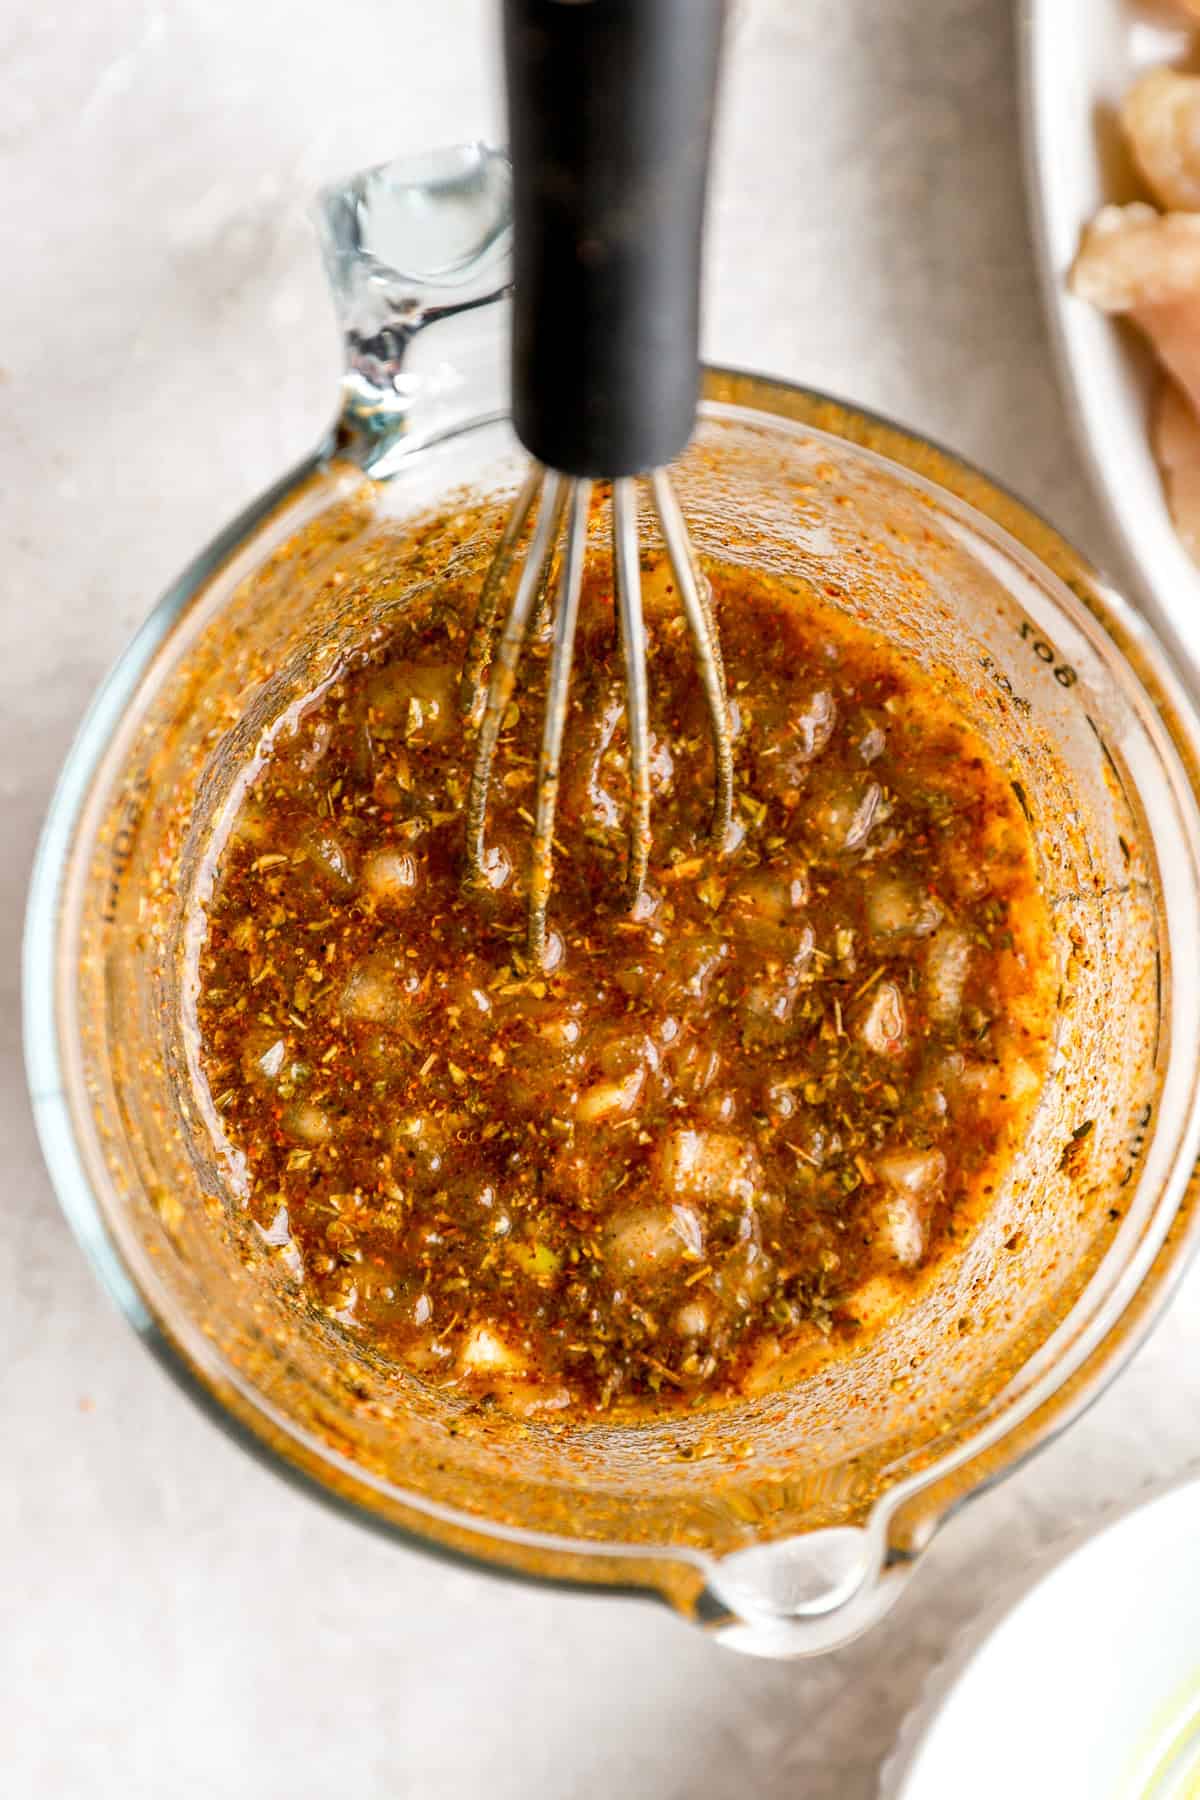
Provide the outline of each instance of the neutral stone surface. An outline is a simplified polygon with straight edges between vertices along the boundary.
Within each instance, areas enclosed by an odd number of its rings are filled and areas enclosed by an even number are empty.
[[[0,296],[0,509],[6,654],[0,673],[0,783],[6,837],[0,868],[0,1140],[7,1179],[0,1245],[0,1787],[12,1800],[382,1796],[437,1800],[678,1796],[867,1800],[900,1721],[959,1630],[1030,1555],[1097,1511],[1185,1468],[1197,1450],[1200,1363],[1195,1279],[1150,1346],[1098,1407],[1034,1464],[948,1527],[896,1613],[867,1641],[819,1664],[774,1666],[736,1659],[647,1605],[537,1593],[450,1571],[382,1544],[302,1500],[235,1450],[173,1390],[98,1292],[58,1213],[34,1143],[19,1067],[16,949],[29,858],[56,769],[91,689],[168,578],[220,522],[312,442],[330,407],[338,352],[304,208],[319,181],[406,148],[495,131],[498,106],[490,3],[359,0],[328,8],[276,0],[65,0],[56,9],[10,8],[0,25],[0,166],[6,245]],[[714,217],[706,345],[715,357],[816,383],[914,423],[987,465],[1102,557],[1104,537],[1064,424],[1040,324],[1020,185],[1011,7],[1002,0],[742,0],[733,35]]]

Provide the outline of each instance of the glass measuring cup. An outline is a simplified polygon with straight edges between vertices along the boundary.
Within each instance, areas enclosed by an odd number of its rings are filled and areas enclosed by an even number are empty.
[[[934,671],[1009,767],[1031,821],[1055,926],[1062,986],[1055,1064],[1024,1147],[985,1224],[924,1298],[856,1356],[755,1402],[659,1427],[511,1426],[463,1414],[308,1312],[278,1251],[236,1215],[197,1112],[182,981],[198,866],[261,730],[369,629],[406,604],[405,549],[415,521],[435,520],[463,494],[505,505],[521,465],[505,415],[508,168],[498,154],[474,146],[368,174],[325,197],[323,230],[348,355],[341,418],[316,453],[231,526],[166,595],[97,698],[64,771],[37,861],[28,919],[26,995],[30,1082],[45,1153],[65,1209],[106,1284],[174,1376],[252,1448],[364,1522],[496,1571],[658,1595],[735,1645],[766,1654],[806,1654],[846,1641],[891,1603],[941,1519],[1072,1418],[1122,1363],[1161,1307],[1196,1238],[1192,1191],[1200,1037],[1200,723],[1148,633],[1049,527],[974,472],[920,440],[822,397],[753,376],[709,370],[697,441],[677,471],[680,496],[700,553],[805,577]],[[385,575],[367,612],[345,597],[345,567],[374,555]],[[484,528],[460,552],[482,572],[493,538]]]

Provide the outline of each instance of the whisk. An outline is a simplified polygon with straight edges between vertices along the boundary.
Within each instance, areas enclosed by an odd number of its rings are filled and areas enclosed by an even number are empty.
[[[545,956],[559,772],[594,483],[610,482],[614,592],[624,672],[631,803],[626,874],[627,898],[634,903],[644,887],[652,842],[646,639],[640,580],[639,480],[647,487],[679,594],[704,690],[714,752],[713,842],[723,847],[732,815],[733,761],[725,679],[711,598],[666,468],[692,436],[699,386],[698,333],[702,225],[724,0],[504,0],[504,43],[514,198],[513,418],[517,435],[533,459],[482,585],[462,675],[462,711],[478,732],[467,810],[467,879],[481,882],[486,862],[486,818],[494,757],[531,623],[553,612],[553,628],[530,869],[527,952],[535,968]],[[532,521],[528,552],[514,582],[514,564]]]

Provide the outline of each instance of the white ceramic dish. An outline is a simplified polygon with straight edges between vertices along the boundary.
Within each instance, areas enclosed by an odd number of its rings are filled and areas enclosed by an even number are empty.
[[[1104,203],[1140,197],[1121,145],[1114,109],[1137,74],[1149,66],[1178,61],[1190,46],[1187,32],[1139,10],[1130,0],[1022,0],[1021,30],[1025,144],[1034,235],[1051,329],[1074,422],[1097,488],[1105,502],[1127,562],[1127,582],[1163,634],[1186,659],[1193,686],[1200,682],[1200,572],[1179,543],[1168,513],[1148,438],[1148,408],[1153,376],[1151,358],[1132,332],[1068,293],[1066,279],[1084,225]]]
[[[1194,1553],[1200,1526],[1200,1481],[1193,1480],[1143,1503],[1066,1555],[1016,1603],[940,1687],[943,1695],[923,1721],[918,1717],[885,1776],[884,1791],[891,1800],[1013,1800],[1192,1800],[1200,1791],[1200,1561]]]

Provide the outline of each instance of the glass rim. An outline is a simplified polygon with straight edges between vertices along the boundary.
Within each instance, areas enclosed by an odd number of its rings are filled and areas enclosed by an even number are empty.
[[[311,453],[228,524],[165,591],[102,683],[83,717],[56,784],[34,858],[23,945],[23,1019],[27,1078],[41,1147],[60,1205],[101,1283],[175,1384],[257,1460],[347,1516],[413,1548],[485,1572],[574,1590],[581,1588],[667,1599],[661,1583],[605,1580],[597,1567],[579,1574],[516,1566],[399,1522],[312,1472],[280,1447],[280,1436],[299,1447],[304,1434],[294,1421],[272,1419],[269,1403],[227,1367],[206,1367],[155,1313],[109,1228],[77,1134],[58,1002],[64,888],[87,800],[126,708],[193,596],[284,499],[346,449],[333,430]],[[840,402],[812,388],[725,367],[705,369],[705,408],[719,416],[747,412],[766,424],[792,424],[846,443],[967,511],[971,520],[1057,577],[1160,716],[1200,837],[1200,713],[1150,625],[1035,510],[962,457],[878,414]],[[1152,1288],[1148,1286],[1172,1225],[1187,1203],[1200,1128],[1194,1105],[1154,1209],[1161,1230],[1142,1265],[1106,1299],[1066,1369],[1053,1363],[1011,1414],[1006,1411],[944,1458],[884,1488],[872,1505],[867,1530],[881,1542],[904,1504],[950,1481],[984,1452],[1001,1451],[1000,1464],[952,1494],[936,1513],[935,1526],[967,1499],[989,1488],[1062,1432],[1113,1380],[1159,1320],[1200,1241],[1200,1213],[1194,1214]],[[685,1544],[628,1544],[527,1531],[427,1501],[347,1464],[351,1488],[382,1487],[419,1519],[436,1520],[478,1544],[519,1544],[587,1563],[688,1565],[704,1586],[698,1612],[721,1585],[713,1579],[722,1559]],[[249,1417],[234,1411],[221,1395],[221,1386],[239,1385]],[[344,1458],[314,1439],[317,1463],[335,1468]],[[1094,1275],[1073,1302],[1066,1325],[1093,1289]],[[714,1622],[725,1608],[715,1597],[707,1603]],[[1005,1439],[1027,1438],[1004,1456]],[[225,1362],[209,1345],[210,1363]]]

